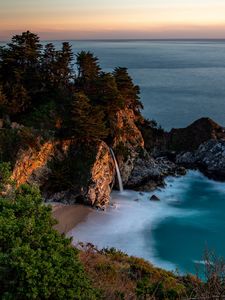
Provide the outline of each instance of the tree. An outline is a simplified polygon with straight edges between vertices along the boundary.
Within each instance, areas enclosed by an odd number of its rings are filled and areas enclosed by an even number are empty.
[[[3,101],[0,103],[2,112],[6,114],[13,115],[17,115],[15,114],[25,112],[31,103],[31,98],[26,88],[20,83],[17,83],[9,87],[9,83],[5,85],[5,89],[8,95],[8,96],[5,97],[5,100],[3,97]]]
[[[16,35],[12,38],[11,43],[8,43],[6,47],[0,47],[0,80],[6,100],[4,105],[4,109],[7,113],[16,114],[25,111],[30,104],[30,100],[38,91],[40,87],[40,70],[39,59],[42,46],[39,42],[38,36],[28,31],[23,33],[20,35]]]
[[[55,81],[56,65],[56,54],[57,52],[53,44],[51,43],[49,43],[45,45],[44,51],[42,57],[41,68],[44,79],[45,86],[48,85],[54,85]]]
[[[81,51],[81,52],[76,55],[77,61],[76,61],[78,73],[76,80],[76,85],[79,89],[84,91],[88,96],[91,96],[92,94],[96,95],[96,80],[100,74],[101,70],[100,66],[99,65],[98,58],[96,57],[90,52]]]
[[[116,81],[112,74],[102,72],[99,77],[96,81],[97,93],[96,93],[94,101],[99,105],[99,104],[104,106],[108,111],[113,113],[114,112],[124,107],[124,102],[119,91],[118,90]]]
[[[62,45],[62,49],[57,51],[52,43],[47,44],[45,47],[44,52],[42,58],[42,69],[47,82],[55,88],[65,88],[69,85],[71,80],[74,76],[74,74],[72,66],[73,56],[72,47],[68,42],[64,42]]]
[[[98,77],[101,70],[100,66],[99,65],[98,58],[93,55],[93,53],[89,52],[82,51],[76,55],[77,59],[78,74],[78,78],[82,78],[84,80],[89,80],[96,79],[96,77]]]
[[[78,259],[78,250],[71,246],[71,240],[65,237],[52,228],[55,223],[51,215],[51,208],[43,204],[42,199],[39,192],[36,188],[25,185],[19,188],[15,193],[13,198],[6,197],[0,199],[0,289],[1,299],[57,299],[96,299],[96,292],[91,288],[90,283],[85,274],[82,266]]]
[[[72,47],[68,42],[64,42],[62,45],[62,50],[57,52],[57,72],[59,76],[59,84],[63,85],[64,86],[68,86],[70,82],[70,81],[73,77],[74,76],[72,67],[73,55]]]
[[[129,108],[133,109],[137,114],[140,114],[140,109],[144,108],[143,107],[139,97],[140,91],[139,86],[133,84],[133,82],[131,78],[128,73],[127,68],[123,68],[119,67],[114,70],[113,74],[116,81],[117,87],[125,101],[125,105]]]
[[[72,105],[71,116],[71,126],[74,136],[83,139],[99,139],[107,137],[108,132],[105,126],[104,120],[104,113],[99,107],[91,106],[90,101],[84,93],[80,92],[74,94]]]

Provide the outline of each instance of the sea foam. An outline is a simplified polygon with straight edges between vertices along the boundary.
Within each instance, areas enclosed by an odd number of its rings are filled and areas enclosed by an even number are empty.
[[[152,234],[154,229],[162,222],[169,217],[175,216],[180,218],[200,213],[194,210],[183,210],[179,208],[179,204],[182,200],[179,195],[184,187],[183,181],[179,178],[168,178],[167,183],[167,188],[150,193],[140,193],[133,191],[127,190],[122,193],[114,191],[111,196],[111,202],[112,206],[105,211],[93,211],[83,223],[81,223],[67,234],[73,237],[73,243],[76,244],[79,242],[91,242],[99,248],[114,247],[132,255],[144,258],[159,266],[168,269],[173,270],[177,267],[173,263],[161,260],[158,256],[155,250],[155,241]],[[155,193],[160,199],[160,201],[150,201],[150,197]],[[171,205],[173,202],[175,205]]]

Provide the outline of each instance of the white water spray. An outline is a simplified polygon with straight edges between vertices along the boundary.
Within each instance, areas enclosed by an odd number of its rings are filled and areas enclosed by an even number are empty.
[[[110,151],[115,164],[116,171],[119,185],[120,192],[123,192],[123,185],[121,176],[118,164],[114,153],[112,149],[110,147]]]

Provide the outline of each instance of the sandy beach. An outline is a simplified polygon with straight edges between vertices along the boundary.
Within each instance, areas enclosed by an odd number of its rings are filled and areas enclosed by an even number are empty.
[[[58,224],[53,227],[58,230],[61,233],[66,233],[76,226],[79,223],[85,220],[90,212],[93,210],[89,207],[77,204],[78,205],[72,205],[54,204],[52,209],[54,218],[58,221]]]

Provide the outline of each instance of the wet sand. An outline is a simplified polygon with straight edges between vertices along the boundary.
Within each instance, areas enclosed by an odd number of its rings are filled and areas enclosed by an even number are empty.
[[[90,207],[85,206],[81,205],[69,205],[57,204],[53,204],[53,209],[52,207],[53,212],[53,216],[58,222],[59,223],[53,227],[61,233],[66,233],[72,229],[79,223],[85,220],[90,212],[93,211]]]

